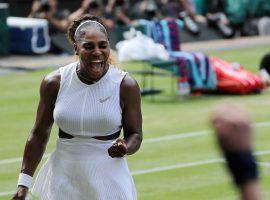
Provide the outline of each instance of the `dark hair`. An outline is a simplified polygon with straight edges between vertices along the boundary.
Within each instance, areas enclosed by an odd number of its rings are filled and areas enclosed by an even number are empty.
[[[116,6],[123,6],[125,3],[125,1],[123,0],[116,0],[115,3]]]
[[[90,11],[92,9],[97,10],[95,9],[99,9],[100,5],[99,4],[97,1],[92,1],[91,3],[90,1],[89,7]]]
[[[40,12],[48,12],[52,9],[51,8],[50,4],[46,1],[41,1],[40,4],[40,6],[38,10]]]
[[[269,75],[270,73],[270,52],[266,54],[265,54],[261,60],[260,63],[260,69],[265,69],[268,73]]]
[[[84,21],[90,20],[99,22],[99,23],[103,25],[105,29],[105,32],[103,28],[100,28],[101,31],[106,35],[107,35],[106,28],[103,22],[98,17],[90,15],[86,14],[88,15],[84,15],[77,20],[75,20],[69,25],[68,29],[67,36],[70,41],[70,42],[74,43],[76,42],[75,39],[75,33],[78,26]]]

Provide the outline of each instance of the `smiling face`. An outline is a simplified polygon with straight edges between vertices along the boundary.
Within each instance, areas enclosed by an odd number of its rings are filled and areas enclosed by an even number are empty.
[[[92,27],[88,27],[85,31],[80,40],[76,43],[74,45],[76,55],[78,55],[80,60],[80,64],[79,69],[83,74],[93,80],[97,80],[98,79],[104,74],[108,67],[107,61],[110,53],[110,48],[108,39],[106,34],[99,29],[100,28]]]

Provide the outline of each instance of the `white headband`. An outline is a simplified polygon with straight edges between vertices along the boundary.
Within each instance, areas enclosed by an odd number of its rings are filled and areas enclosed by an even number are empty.
[[[106,34],[107,34],[106,28],[100,23],[97,21],[91,20],[87,20],[83,22],[77,27],[77,28],[74,35],[74,38],[76,38],[76,36],[78,32],[78,31],[81,27],[87,23],[91,24],[94,23],[98,24],[99,26],[103,28]]]

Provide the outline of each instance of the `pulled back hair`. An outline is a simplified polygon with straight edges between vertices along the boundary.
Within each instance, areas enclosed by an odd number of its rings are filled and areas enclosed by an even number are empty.
[[[88,15],[84,15],[77,20],[75,20],[69,25],[67,33],[67,36],[69,40],[72,44],[75,43],[76,43],[75,36],[75,34],[76,30],[81,23],[88,20],[96,21],[103,25],[105,29],[105,32],[102,28],[100,29],[108,38],[106,27],[102,21],[98,17],[87,14]],[[115,53],[110,50],[110,54],[108,59],[108,63],[111,64],[115,66],[119,66],[117,61]]]
[[[103,22],[98,17],[89,15],[87,14],[88,15],[84,15],[77,20],[75,20],[69,25],[67,35],[68,38],[71,43],[75,43],[76,42],[75,37],[75,33],[77,28],[81,23],[85,21],[90,20],[98,22],[104,26],[105,30],[105,31],[101,29],[100,30],[108,37],[107,33],[105,32],[106,30],[106,28]]]

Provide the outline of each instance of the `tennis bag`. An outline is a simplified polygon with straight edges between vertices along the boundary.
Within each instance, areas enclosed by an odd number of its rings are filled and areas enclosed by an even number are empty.
[[[260,77],[245,70],[242,65],[237,65],[233,64],[221,59],[213,57],[210,60],[214,69],[216,73],[217,85],[217,92],[221,93],[232,94],[240,94],[244,95],[252,93],[259,93],[264,87],[263,83]]]

